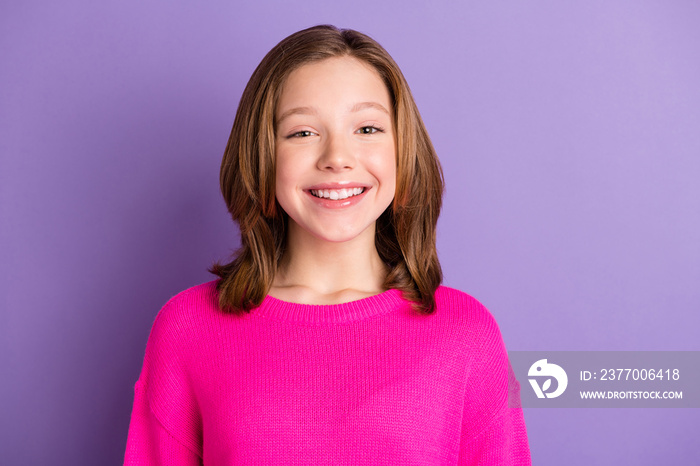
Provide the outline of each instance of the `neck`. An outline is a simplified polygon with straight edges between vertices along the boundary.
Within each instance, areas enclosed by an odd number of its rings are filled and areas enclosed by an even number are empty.
[[[293,222],[289,222],[286,251],[278,266],[278,270],[269,294],[285,301],[314,304],[333,304],[365,298],[385,291],[383,284],[389,270],[379,256],[374,243],[375,230],[373,226],[351,240],[343,242],[330,242],[314,237],[300,228]]]

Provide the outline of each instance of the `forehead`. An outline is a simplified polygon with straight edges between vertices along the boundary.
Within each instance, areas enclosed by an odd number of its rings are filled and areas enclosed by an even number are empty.
[[[380,75],[372,66],[361,60],[350,56],[330,58],[315,62],[305,64],[291,72],[282,85],[276,111],[278,115],[287,108],[303,105],[323,106],[340,105],[352,105],[358,102],[369,101],[375,101],[391,109],[390,95],[385,83]]]

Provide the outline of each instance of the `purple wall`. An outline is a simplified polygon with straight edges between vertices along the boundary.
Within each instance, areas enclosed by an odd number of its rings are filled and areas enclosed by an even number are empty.
[[[263,2],[69,1],[4,3],[0,13],[0,262],[1,460],[3,464],[119,464],[123,457],[133,393],[152,319],[163,303],[177,291],[211,279],[205,268],[237,247],[236,232],[218,192],[218,167],[243,86],[260,59],[275,43],[293,31],[321,22],[355,28],[374,36],[398,61],[410,84],[446,171],[447,193],[439,228],[439,246],[447,284],[474,294],[496,315],[509,350],[699,350],[700,288],[700,5],[695,2],[507,2],[472,2],[458,6],[416,1],[366,2]],[[690,464],[700,458],[698,410],[687,409],[532,409],[525,411],[535,465]]]

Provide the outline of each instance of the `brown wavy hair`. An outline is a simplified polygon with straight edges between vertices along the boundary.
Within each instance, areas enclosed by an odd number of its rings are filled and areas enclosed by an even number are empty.
[[[240,226],[241,246],[232,262],[226,264],[216,263],[208,270],[220,277],[217,283],[220,307],[227,312],[248,312],[259,305],[271,288],[279,261],[285,249],[287,215],[275,199],[275,110],[284,82],[291,72],[303,65],[333,57],[350,56],[369,64],[378,72],[388,88],[393,106],[393,120],[396,128],[397,166],[396,192],[392,203],[376,221],[375,243],[378,254],[390,270],[384,282],[384,289],[394,288],[401,290],[403,297],[414,303],[414,309],[430,315],[435,309],[434,293],[442,280],[442,272],[436,249],[436,226],[442,202],[444,179],[439,161],[406,81],[398,66],[388,53],[373,39],[357,31],[321,24],[295,33],[280,42],[265,56],[252,75],[242,95],[222,162],[220,173],[220,187],[231,217]]]

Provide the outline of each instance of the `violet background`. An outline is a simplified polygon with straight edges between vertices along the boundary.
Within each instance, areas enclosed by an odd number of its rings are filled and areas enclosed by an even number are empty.
[[[9,465],[78,465],[121,464],[133,397],[150,326],[159,308],[176,292],[213,278],[205,269],[237,247],[237,234],[218,191],[219,164],[243,87],[262,56],[287,34],[315,24],[330,23],[366,32],[383,44],[403,69],[443,164],[448,183],[438,242],[447,285],[472,293],[495,314],[509,350],[699,350],[700,298],[700,3],[690,1],[490,2],[359,1],[355,2],[101,1],[9,1],[0,6],[0,263],[1,463]],[[534,465],[700,464],[700,421],[696,409],[528,409],[525,413]]]

